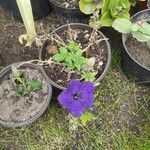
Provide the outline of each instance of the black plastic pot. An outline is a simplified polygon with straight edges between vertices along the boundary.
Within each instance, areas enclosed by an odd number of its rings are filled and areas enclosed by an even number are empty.
[[[42,18],[47,15],[48,15],[51,10],[51,8],[49,4],[49,1],[47,0],[31,0],[32,7],[34,19],[37,20]],[[19,20],[22,20],[19,10],[17,5],[16,0],[0,0],[0,5],[3,9],[8,11],[13,17]]]
[[[111,44],[111,49],[114,49],[115,50],[117,46],[119,46],[121,42],[121,40],[122,34],[117,31],[111,27],[102,27],[99,29],[108,39],[109,37],[110,46]]]
[[[122,36],[123,47],[121,53],[121,66],[124,73],[129,77],[135,78],[135,80],[138,84],[149,85],[150,85],[150,69],[145,67],[146,66],[141,65],[138,61],[134,59],[132,55],[129,53],[128,48],[127,48],[125,43],[126,41],[126,39],[128,35],[124,34]],[[144,10],[134,15],[131,19],[132,22],[136,22],[142,19],[143,21],[143,19],[148,20],[150,20],[150,9],[145,9],[147,10]]]
[[[79,8],[68,8],[60,6],[55,3],[54,2],[53,0],[49,0],[49,1],[54,13],[57,14],[55,15],[59,17],[60,20],[60,15],[62,17],[64,17],[65,20],[66,18],[66,22],[65,23],[69,22],[67,23],[76,22],[87,23],[89,19],[89,15],[86,15],[81,12]],[[64,18],[61,18],[62,20]]]
[[[7,127],[20,127],[25,126],[32,123],[38,119],[45,111],[48,106],[52,96],[52,86],[49,84],[47,84],[48,88],[48,91],[47,100],[45,104],[41,110],[33,117],[27,120],[20,122],[14,122],[16,123],[9,122],[5,120],[2,120],[0,117],[0,124]],[[0,72],[0,83],[1,83],[8,78],[10,73],[11,73],[11,66],[13,65],[10,65],[6,67]],[[37,69],[41,74],[42,72],[42,70],[38,67],[36,65],[32,64],[31,64],[26,63],[22,65],[21,64],[20,69],[22,69],[27,67],[31,69]],[[44,77],[47,81],[47,79],[43,74],[43,79]],[[20,63],[17,63],[14,65],[18,64]]]
[[[110,45],[108,41],[106,41],[107,49],[108,56],[106,65],[103,72],[97,79],[94,83],[95,85],[102,80],[105,75],[107,72],[110,64],[111,58],[111,52]],[[54,89],[55,90],[57,94],[56,94],[57,96],[60,92],[61,91],[67,88],[57,84],[49,78],[45,71],[43,67],[42,68],[43,72],[45,76],[47,76],[48,79],[50,84],[53,85]],[[69,25],[69,26],[74,28],[81,29],[86,29],[91,31],[94,29],[89,26],[85,24],[77,23],[72,23],[70,24]],[[39,58],[40,60],[44,60],[44,56],[46,51],[46,47],[47,47],[49,43],[48,39],[44,44],[41,50],[40,49]],[[61,32],[65,29],[68,28],[68,24],[64,25],[58,28],[51,33],[55,33],[58,34],[56,33]],[[102,32],[98,31],[100,35],[104,38],[106,38],[103,34]]]

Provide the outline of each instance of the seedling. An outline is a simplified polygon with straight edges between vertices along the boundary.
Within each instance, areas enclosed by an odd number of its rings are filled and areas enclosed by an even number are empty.
[[[78,69],[79,72],[83,66],[86,62],[86,58],[82,56],[83,51],[80,45],[74,41],[72,40],[70,40],[67,45],[66,47],[62,46],[59,49],[59,53],[56,54],[51,58],[55,61],[62,62],[66,63],[65,64],[69,70]]]
[[[34,80],[28,81],[26,78],[24,73],[17,69],[12,69],[12,73],[13,73],[12,79],[15,85],[16,89],[16,94],[18,97],[22,97],[28,94],[33,91],[40,90],[42,87],[42,83],[40,81]]]

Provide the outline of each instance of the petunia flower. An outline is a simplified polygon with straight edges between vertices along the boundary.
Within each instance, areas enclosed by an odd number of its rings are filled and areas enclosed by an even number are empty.
[[[91,108],[93,106],[94,98],[94,87],[92,83],[84,81],[85,82],[81,82],[78,80],[71,80],[66,90],[65,90],[58,96],[58,100],[61,105],[68,110],[70,114],[74,117],[80,117],[86,109]]]

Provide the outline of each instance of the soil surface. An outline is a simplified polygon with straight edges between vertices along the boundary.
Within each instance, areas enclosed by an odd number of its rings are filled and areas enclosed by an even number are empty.
[[[13,124],[17,122],[22,122],[34,117],[36,115],[39,113],[45,104],[47,100],[47,96],[48,88],[47,84],[43,76],[38,70],[26,68],[27,69],[23,69],[19,70],[25,75],[25,77],[27,80],[28,81],[36,80],[42,82],[42,89],[37,91],[33,91],[26,95],[21,97],[18,97],[16,94],[16,87],[11,77],[11,74],[6,78],[1,81],[0,92],[0,119],[4,121],[8,122],[11,124]]]
[[[12,63],[23,61],[26,61],[34,59],[38,59],[39,55],[39,50],[42,48],[37,46],[33,43],[32,47],[25,47],[25,46],[20,44],[18,38],[20,35],[25,33],[25,29],[23,24],[10,17],[6,12],[0,9],[0,70],[6,66]],[[59,19],[55,16],[51,17],[52,16],[48,16],[44,18],[42,19],[44,20],[40,20],[36,22],[35,22],[37,34],[40,35],[45,35],[53,30],[60,25],[62,24],[60,23],[64,24],[63,19]]]
[[[82,68],[80,72],[76,70],[71,71],[71,72],[66,69],[65,64],[61,63],[61,64],[52,63],[51,65],[47,66],[44,67],[46,73],[52,81],[64,87],[66,87],[69,81],[73,79],[81,79],[81,71],[83,71],[83,69]],[[100,41],[102,42],[96,43],[94,44],[87,49],[85,55],[83,52],[83,56],[87,58],[91,58],[93,57],[95,59],[95,63],[93,67],[94,69],[94,71],[98,72],[96,76],[96,80],[102,74],[106,66],[108,59],[108,53],[107,46],[105,41]],[[81,29],[77,27],[71,27],[70,31],[68,28],[59,31],[58,29],[56,32],[56,34],[66,43],[70,38],[70,34],[71,34],[75,42],[80,44],[82,47],[82,49],[86,48],[89,44],[89,39],[92,34],[92,31],[88,31],[85,27],[85,29]],[[45,60],[47,60],[53,56],[54,55],[50,54],[49,55],[48,48],[44,49],[43,50],[42,59]],[[48,47],[50,46],[57,45],[58,50],[60,45],[57,43],[55,43],[50,40],[47,46]],[[101,35],[96,33],[95,40],[93,41],[97,41],[98,40],[97,38],[99,35],[99,39],[103,39],[103,37]],[[86,68],[86,66],[82,67],[85,68]]]
[[[62,7],[69,8],[78,8],[78,7],[79,3],[78,5],[79,1],[80,0],[53,0],[53,2]]]
[[[127,37],[126,44],[128,50],[135,60],[137,60],[141,65],[146,67],[150,69],[150,49],[147,45],[146,43],[139,42],[134,38],[130,35]]]

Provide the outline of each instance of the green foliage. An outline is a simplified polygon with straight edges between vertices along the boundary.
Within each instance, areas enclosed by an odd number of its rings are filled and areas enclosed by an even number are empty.
[[[42,88],[42,84],[41,82],[36,80],[32,81],[27,81],[27,79],[25,77],[23,72],[17,71],[17,75],[16,73],[14,77],[13,75],[13,80],[16,86],[16,95],[19,97],[26,96],[24,95],[28,94],[33,91],[40,90]]]
[[[120,19],[116,19],[113,23],[112,27],[116,30],[122,33],[131,33],[133,37],[137,39],[140,42],[148,42],[149,44],[150,38],[150,24],[149,24],[146,22],[139,21],[135,23],[131,24],[133,23],[127,19],[119,18]]]
[[[80,0],[79,4],[80,8],[81,11],[86,14],[94,14],[92,18],[91,19],[90,24],[94,26],[94,28],[98,28],[102,26],[111,26],[113,22],[116,18],[125,18],[129,19],[130,15],[129,12],[131,4],[129,0],[107,0],[99,1],[98,5],[97,4],[96,5],[94,0]],[[99,7],[95,7],[98,6],[100,6]]]
[[[102,1],[104,2],[104,7],[102,7],[101,14],[100,22],[102,26],[111,26],[113,22],[116,18],[128,18],[130,17],[129,12],[130,8],[130,4],[129,0],[106,0]]]
[[[63,62],[64,62],[67,67],[69,70],[78,69],[79,72],[83,66],[86,62],[86,58],[82,56],[82,50],[79,44],[72,40],[70,40],[67,45],[67,47],[61,46],[59,49],[59,53],[55,54],[52,58],[54,61]]]
[[[85,112],[84,113],[79,119],[82,125],[85,126],[86,126],[88,122],[90,122],[94,120],[96,120],[96,118],[93,114],[92,112],[87,111]]]
[[[92,14],[96,11],[100,11],[99,10],[102,6],[102,0],[80,0],[79,2],[79,6],[81,11],[86,14]]]
[[[96,78],[95,77],[97,73],[98,72],[83,72],[81,76],[83,77],[80,77],[86,81],[93,82]]]

